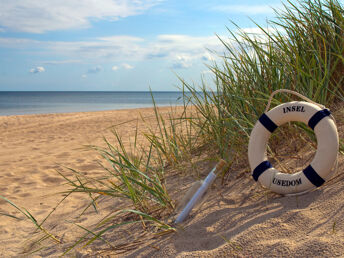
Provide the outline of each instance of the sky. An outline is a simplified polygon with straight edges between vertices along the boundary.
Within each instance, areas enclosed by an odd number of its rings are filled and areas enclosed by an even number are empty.
[[[221,62],[220,56],[225,49],[217,36],[225,40],[230,36],[227,28],[235,32],[237,29],[233,23],[237,24],[242,30],[255,31],[256,27],[252,20],[264,27],[267,19],[272,19],[275,15],[273,8],[278,9],[283,7],[279,0],[243,0],[239,1],[229,0],[94,0],[0,0],[0,91],[146,91],[150,89],[154,91],[176,91],[180,85],[179,77],[191,84],[198,85],[202,78],[211,84],[211,74],[207,66],[214,62]]]

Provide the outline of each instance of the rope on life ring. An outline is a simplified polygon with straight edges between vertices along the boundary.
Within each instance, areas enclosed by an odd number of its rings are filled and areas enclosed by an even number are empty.
[[[272,191],[280,194],[289,195],[297,195],[305,193],[321,185],[332,176],[331,170],[336,162],[339,146],[339,139],[336,125],[330,111],[320,104],[316,103],[296,92],[282,89],[272,93],[264,114],[259,119],[256,123],[251,133],[248,148],[248,156],[253,178]],[[274,168],[268,160],[266,152],[268,140],[272,132],[280,126],[290,121],[296,121],[305,123],[314,131],[317,141],[317,150],[314,158],[307,167],[300,171],[293,174],[283,173]],[[296,101],[280,104],[268,112],[273,95],[279,92],[285,92],[294,94],[309,102],[300,101]]]

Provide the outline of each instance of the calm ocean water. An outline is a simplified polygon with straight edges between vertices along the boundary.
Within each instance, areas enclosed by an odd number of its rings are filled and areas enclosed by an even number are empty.
[[[0,91],[0,116],[9,115],[35,114],[50,113],[78,112],[87,111],[94,111],[113,110],[133,108],[152,107],[153,104],[150,92],[8,92]],[[153,92],[153,94],[155,101],[158,106],[178,105],[182,104],[181,98],[183,94],[180,92]]]

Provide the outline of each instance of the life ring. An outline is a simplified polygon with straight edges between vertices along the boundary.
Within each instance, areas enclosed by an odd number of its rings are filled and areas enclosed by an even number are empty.
[[[291,194],[302,194],[322,185],[331,175],[331,170],[336,161],[339,147],[339,141],[337,129],[335,123],[331,117],[331,113],[328,109],[324,109],[314,104],[301,101],[294,101],[279,105],[262,115],[255,125],[251,133],[249,141],[248,152],[249,163],[252,171],[252,175],[255,181],[259,181],[262,185],[277,193],[286,195]],[[314,131],[317,141],[317,150],[314,158],[309,165],[302,171],[291,174],[283,173],[272,167],[266,155],[267,143],[272,132],[279,126],[289,121],[296,121],[305,123]]]

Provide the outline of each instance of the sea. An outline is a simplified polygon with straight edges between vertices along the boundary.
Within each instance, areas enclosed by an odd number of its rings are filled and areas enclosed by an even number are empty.
[[[167,92],[163,91],[147,92],[120,91],[112,92],[107,91],[103,92],[97,91],[85,92],[57,91],[59,92],[48,91],[42,92],[44,91],[0,91],[0,116],[35,114],[64,113],[71,112],[99,111],[127,109],[153,107],[152,95],[157,106],[168,106],[183,105],[183,92]]]

